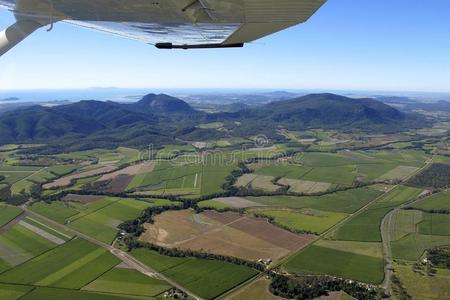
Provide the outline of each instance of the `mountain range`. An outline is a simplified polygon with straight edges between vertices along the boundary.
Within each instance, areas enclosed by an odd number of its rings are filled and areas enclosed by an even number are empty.
[[[301,130],[311,128],[336,129],[349,131],[354,130],[372,132],[392,132],[427,126],[427,121],[419,115],[403,113],[388,105],[372,99],[353,99],[333,94],[313,94],[289,100],[283,100],[259,106],[245,107],[240,111],[220,113],[207,113],[198,111],[182,100],[163,94],[148,94],[138,102],[127,104],[91,100],[51,107],[33,106],[3,113],[0,117],[0,144],[17,143],[43,143],[66,149],[87,149],[97,147],[114,147],[118,145],[143,146],[151,143],[158,145],[173,143],[176,139],[189,140],[204,140],[222,138],[229,136],[248,136],[256,134],[265,134],[274,138],[283,138],[276,133],[279,128],[294,130]],[[224,122],[227,131],[201,128],[197,125],[209,122]]]

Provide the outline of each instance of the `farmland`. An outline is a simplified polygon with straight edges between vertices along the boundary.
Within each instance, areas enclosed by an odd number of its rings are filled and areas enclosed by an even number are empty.
[[[158,199],[143,201],[125,198],[115,198],[105,197],[93,202],[85,204],[69,201],[59,201],[48,204],[42,202],[36,203],[31,207],[33,211],[63,224],[68,224],[68,226],[81,232],[98,239],[106,243],[112,242],[117,233],[117,226],[127,220],[135,219],[146,207],[165,205],[171,205],[173,202]]]
[[[105,250],[94,245],[84,240],[78,238],[70,241],[38,256],[12,269],[0,274],[0,281],[8,283],[48,286],[77,289],[82,287],[120,262]]]
[[[251,218],[231,213],[217,213],[210,211],[200,214],[196,214],[190,210],[178,211],[166,212],[156,217],[154,224],[145,224],[146,232],[141,236],[142,240],[168,247],[203,251],[230,256],[234,256],[256,261],[261,258],[269,258],[276,260],[287,254],[304,246],[313,239],[309,235],[297,235],[278,228],[264,221]]]
[[[133,269],[121,268],[116,267],[110,270],[85,286],[84,285],[83,290],[90,291],[130,295],[141,296],[157,296],[172,287],[164,281],[146,276]]]
[[[0,203],[0,298],[43,299],[161,299],[165,292],[175,287],[204,299],[212,299],[225,295],[225,299],[279,299],[267,290],[271,281],[257,271],[262,269],[287,271],[290,275],[325,274],[377,285],[384,279],[384,255],[380,232],[381,219],[394,208],[389,235],[392,255],[396,262],[411,264],[419,260],[428,248],[450,244],[448,215],[430,212],[448,210],[448,191],[439,190],[436,194],[414,202],[406,210],[397,208],[415,199],[424,191],[397,183],[417,172],[431,156],[420,150],[411,150],[415,143],[407,143],[371,150],[339,150],[342,145],[351,145],[350,134],[340,135],[335,132],[314,130],[287,135],[296,140],[301,140],[302,151],[294,144],[275,144],[257,148],[248,142],[256,137],[240,138],[226,137],[214,140],[165,145],[157,154],[129,148],[98,149],[49,155],[37,154],[26,162],[39,162],[39,166],[17,166],[21,159],[14,151],[1,152],[0,175],[6,175],[0,184],[1,189],[11,189],[14,195],[26,194],[25,201],[30,200],[30,191],[41,194],[19,208]],[[204,130],[223,130],[224,124],[207,123],[198,128]],[[129,251],[136,261],[127,259],[118,249]],[[337,291],[328,296],[338,298],[347,294]],[[294,155],[282,156],[283,151],[293,151]],[[245,143],[240,150],[235,143]],[[156,252],[145,247],[161,248]],[[163,206],[160,210],[143,210]],[[183,206],[173,210],[167,206]],[[414,290],[405,278],[405,285]],[[373,137],[384,141],[388,137]]]
[[[294,231],[301,231],[312,232],[319,235],[340,221],[347,217],[348,214],[332,212],[327,212],[310,209],[304,209],[296,211],[292,210],[269,210],[261,209],[256,211],[261,213],[266,216],[273,218],[275,222]]]
[[[350,220],[335,233],[334,238],[341,240],[363,241],[368,242],[381,242],[381,237],[380,228],[383,217],[392,209],[401,204],[415,199],[421,191],[417,189],[405,187],[398,187],[388,193],[378,200],[365,211]]]
[[[243,266],[238,266],[223,262],[208,260],[185,258],[174,258],[163,256],[145,249],[138,249],[133,252],[133,255],[138,258],[151,267],[185,287],[192,292],[205,299],[212,299],[224,293],[243,282],[256,275],[256,271]]]
[[[295,255],[283,266],[288,272],[299,273],[305,272],[330,274],[360,281],[377,284],[383,280],[383,260],[379,258],[328,248],[313,245]]]
[[[268,206],[279,207],[285,207],[295,209],[309,208],[326,211],[349,213],[353,213],[379,196],[383,193],[375,190],[361,188],[363,189],[356,189],[347,191],[328,194],[321,196],[306,196],[302,197],[284,196],[260,197],[248,197],[249,200]]]

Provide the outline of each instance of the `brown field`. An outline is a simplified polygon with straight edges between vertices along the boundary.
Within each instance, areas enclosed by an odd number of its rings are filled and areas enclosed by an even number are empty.
[[[65,201],[69,201],[78,202],[83,204],[87,204],[95,202],[100,200],[105,197],[104,196],[88,195],[82,195],[68,194],[62,199]]]
[[[111,181],[108,185],[109,186],[107,190],[107,192],[114,193],[119,193],[124,192],[133,179],[133,176],[122,174],[119,175],[113,179]]]
[[[331,186],[331,183],[319,182],[300,180],[294,179],[282,178],[277,182],[283,185],[290,186],[290,187],[289,191],[299,193],[314,194],[312,193],[324,192],[328,190]]]
[[[44,185],[43,184],[43,188],[47,189],[65,187],[71,184],[71,180],[79,179],[88,177],[92,177],[103,173],[107,173],[116,170],[116,167],[112,166],[103,166],[103,167],[92,170],[87,171],[60,178]]]
[[[145,173],[152,172],[155,166],[155,162],[153,161],[147,161],[142,163],[130,166],[127,167],[108,174],[103,175],[102,177],[97,180],[98,182],[112,180],[121,175],[127,175],[132,176]]]
[[[240,197],[227,197],[225,198],[216,198],[211,200],[213,200],[235,208],[246,208],[260,206],[266,206]]]
[[[182,249],[188,249],[238,257],[251,260],[271,258],[275,261],[287,255],[291,252],[300,249],[313,240],[313,236],[295,234],[274,226],[265,221],[251,218],[231,212],[221,213],[210,211],[198,214],[191,210],[184,210],[180,211],[169,211],[155,217],[155,224],[145,224],[146,231],[139,239],[167,247],[176,247]]]
[[[253,189],[266,191],[270,192],[274,192],[281,188],[279,187],[281,186],[274,185],[271,181],[275,178],[271,176],[256,175],[254,174],[244,174],[243,176],[239,177],[235,185],[239,187],[247,187],[251,186]]]

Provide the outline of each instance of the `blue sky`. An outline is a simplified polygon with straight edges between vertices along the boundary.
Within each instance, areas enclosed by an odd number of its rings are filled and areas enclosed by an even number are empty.
[[[349,90],[450,92],[450,0],[329,0],[327,4],[305,24],[281,32],[248,45],[243,49],[202,50],[196,51],[162,51],[143,43],[92,31],[62,23],[56,24],[54,30],[49,33],[41,29],[0,59],[0,90],[17,89],[109,87],[152,88],[248,88]],[[8,11],[0,10],[0,27],[4,28],[13,22],[13,17]]]

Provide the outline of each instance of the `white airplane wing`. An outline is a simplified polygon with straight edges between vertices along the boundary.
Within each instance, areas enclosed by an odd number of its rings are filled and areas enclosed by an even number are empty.
[[[245,43],[250,42],[297,24],[306,22],[327,0],[0,0],[0,5],[12,10],[15,14],[18,22],[10,28],[3,32],[3,49],[2,53],[2,38],[0,34],[0,55],[7,51],[18,42],[39,27],[51,24],[58,21],[65,21],[85,27],[110,33],[146,42],[161,48],[200,48],[241,46]]]

